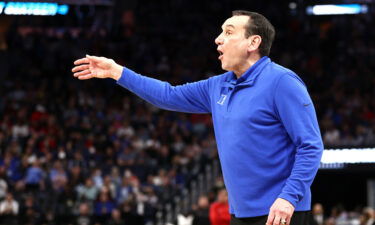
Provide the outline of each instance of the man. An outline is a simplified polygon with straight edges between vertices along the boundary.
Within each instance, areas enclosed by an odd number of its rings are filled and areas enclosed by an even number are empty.
[[[311,219],[311,225],[323,225],[325,220],[324,215],[324,209],[321,203],[315,203],[312,208],[312,216],[310,217]]]
[[[9,192],[6,195],[5,199],[0,202],[0,217],[2,222],[0,222],[0,224],[17,224],[17,216],[19,212],[19,204],[15,199],[14,201],[13,194]]]
[[[183,112],[212,114],[214,128],[225,184],[228,191],[231,219],[231,224],[303,225],[308,223],[311,200],[310,186],[317,172],[323,148],[322,142],[314,107],[304,84],[295,73],[271,61],[268,57],[275,33],[274,28],[265,17],[257,13],[245,11],[234,11],[233,16],[226,20],[222,26],[222,33],[216,38],[222,69],[229,72],[202,81],[176,86],[140,75],[115,63],[112,59],[90,56],[75,61],[74,74],[78,79],[103,78],[113,78],[121,85],[151,103],[161,108]]]
[[[211,225],[229,225],[230,223],[230,217],[229,213],[228,196],[227,191],[224,189],[220,189],[217,195],[217,201],[212,203],[210,207],[209,217],[210,219]]]
[[[209,215],[209,207],[210,205],[208,197],[205,195],[203,195],[199,197],[198,202],[196,206],[194,206],[193,212],[194,214],[193,225],[205,225],[210,224]]]

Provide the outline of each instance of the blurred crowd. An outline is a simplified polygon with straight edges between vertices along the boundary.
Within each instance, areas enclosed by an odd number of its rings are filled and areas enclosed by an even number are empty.
[[[312,206],[312,217],[311,224],[314,225],[375,225],[375,216],[374,209],[370,207],[360,208],[350,211],[345,210],[342,205],[338,205],[332,208],[330,214],[326,213],[322,204],[317,203]]]
[[[122,224],[123,219],[128,224],[146,224],[154,221],[156,212],[161,206],[175,195],[213,159],[217,157],[216,147],[209,115],[189,115],[159,110],[116,86],[114,82],[108,80],[81,82],[75,80],[70,71],[74,59],[97,47],[103,52],[112,45],[123,45],[107,42],[109,37],[102,33],[80,31],[79,37],[74,37],[75,29],[62,32],[55,29],[43,29],[25,28],[21,26],[8,34],[6,54],[8,74],[2,76],[0,99],[0,199],[6,198],[17,203],[18,207],[4,223],[9,224]],[[87,44],[87,48],[83,48],[83,43]]]
[[[203,195],[198,199],[197,204],[193,205],[192,210],[188,213],[178,215],[177,225],[230,225],[230,215],[228,212],[228,197],[225,189],[218,189],[213,189],[217,191],[210,192],[206,195]],[[320,203],[313,204],[309,220],[311,225],[375,225],[375,210],[371,207],[357,207],[351,210],[346,210],[343,205],[339,204],[331,208],[330,212],[325,211],[324,206]]]
[[[133,10],[123,12],[120,22],[113,27],[99,26],[97,22],[89,26],[78,27],[73,24],[56,27],[39,20],[36,24],[28,16],[13,20],[0,42],[0,199],[0,215],[2,224],[74,224],[81,225],[102,224],[152,224],[158,209],[175,195],[201,171],[204,165],[217,157],[216,147],[210,115],[192,115],[159,110],[117,86],[114,81],[104,80],[76,81],[72,76],[71,70],[74,60],[88,54],[106,56],[141,73],[177,84],[203,79],[222,72],[218,63],[214,39],[220,32],[221,23],[231,14],[227,7],[230,1],[201,3],[178,1],[160,3],[152,1]],[[316,108],[326,148],[375,146],[375,78],[375,40],[374,20],[368,15],[316,18],[291,16],[287,10],[283,11],[271,4],[263,12],[275,26],[278,34],[270,57],[275,61],[296,71],[307,84]],[[367,214],[337,213],[325,220],[325,224],[346,224],[337,222],[343,218],[347,221],[354,217],[362,224]],[[373,211],[366,209],[369,215],[367,221],[373,220]],[[206,200],[199,199],[199,205],[209,205]],[[85,21],[96,21],[100,19],[88,16]]]

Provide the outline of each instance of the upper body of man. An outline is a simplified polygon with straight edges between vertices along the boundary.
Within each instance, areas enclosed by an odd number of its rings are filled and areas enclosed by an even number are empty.
[[[310,186],[318,169],[323,147],[314,107],[303,81],[293,72],[271,61],[268,57],[275,33],[274,28],[265,17],[257,13],[242,11],[234,11],[232,17],[226,20],[222,27],[222,33],[214,40],[218,47],[222,68],[228,72],[197,82],[173,87],[168,83],[140,75],[129,69],[116,64],[113,60],[102,57],[88,56],[75,62],[74,75],[80,79],[101,78],[112,78],[117,80],[118,84],[126,88],[152,104],[164,109],[192,113],[211,113],[225,183],[229,197],[230,213],[237,217],[255,217],[269,214],[267,224],[289,224],[294,211],[303,211],[310,210],[311,199]]]

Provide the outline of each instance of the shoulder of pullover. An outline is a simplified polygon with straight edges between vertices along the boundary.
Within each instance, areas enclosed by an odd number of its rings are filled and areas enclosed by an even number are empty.
[[[230,76],[233,74],[231,73],[233,72],[229,71],[221,74],[215,75],[209,78],[210,81],[214,83],[222,83],[230,79]]]
[[[276,84],[276,86],[278,82],[279,83],[281,78],[285,76],[288,76],[297,80],[306,87],[306,86],[302,79],[293,71],[278,64],[273,62],[269,65],[271,66],[272,74],[275,78]]]

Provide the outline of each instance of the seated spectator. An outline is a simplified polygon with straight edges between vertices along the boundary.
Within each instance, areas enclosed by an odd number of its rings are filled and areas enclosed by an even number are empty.
[[[13,198],[13,194],[9,192],[8,192],[4,200],[0,202],[0,215],[3,219],[2,220],[3,224],[9,224],[9,225],[13,224],[17,224],[17,218],[19,211],[19,203],[15,200]]]
[[[121,205],[121,217],[125,220],[126,224],[127,225],[141,225],[145,224],[142,216],[138,215],[137,212],[135,202],[131,200],[127,201]]]
[[[44,175],[45,174],[43,170],[40,167],[40,163],[38,159],[36,158],[32,165],[32,166],[27,169],[25,179],[26,189],[29,191],[35,192],[39,190],[40,186],[43,181]]]
[[[53,189],[57,192],[61,192],[64,188],[68,181],[67,173],[65,171],[60,161],[56,161],[54,164],[53,168],[50,170],[49,177],[52,184]]]
[[[102,175],[102,173],[101,169],[97,168],[92,172],[92,178],[95,185],[99,190],[101,189],[104,183]]]
[[[77,197],[78,201],[87,201],[92,202],[96,200],[99,191],[98,189],[94,184],[91,178],[87,178],[84,185],[79,185],[76,189],[77,193]]]
[[[113,209],[111,213],[111,218],[108,223],[108,225],[124,225],[125,223],[125,221],[121,218],[121,214],[120,210],[116,209]]]
[[[110,175],[106,175],[103,180],[104,180],[103,184],[102,189],[104,188],[108,190],[111,198],[115,198],[116,196],[116,183],[112,180]]]
[[[100,192],[99,199],[95,202],[94,207],[94,215],[96,219],[95,220],[100,222],[103,223],[109,219],[111,215],[112,210],[115,209],[116,206],[114,201],[110,199],[109,194],[108,192],[102,192],[101,194]]]
[[[74,225],[91,225],[93,224],[93,220],[91,215],[90,214],[90,206],[86,203],[81,203],[79,206],[79,213],[74,222]]]
[[[27,195],[21,205],[20,209],[20,213],[19,213],[22,224],[36,224],[40,221],[41,217],[41,206],[39,202],[35,201],[35,199],[33,195]]]
[[[117,196],[116,198],[117,202],[121,204],[128,200],[131,196],[134,191],[133,192],[133,187],[131,182],[131,178],[125,177],[122,179],[122,183],[117,192]]]

